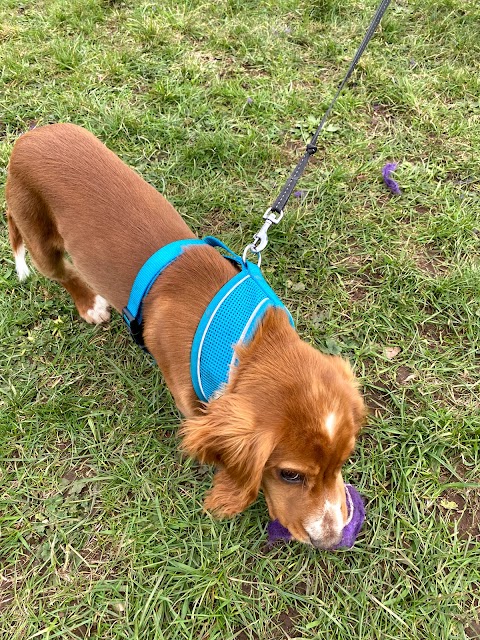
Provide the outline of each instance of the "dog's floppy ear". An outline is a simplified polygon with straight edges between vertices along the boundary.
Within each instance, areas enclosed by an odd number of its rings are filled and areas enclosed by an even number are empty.
[[[336,361],[339,365],[344,378],[352,385],[353,391],[351,395],[352,407],[352,411],[356,429],[358,431],[364,424],[368,415],[368,408],[366,407],[363,399],[357,390],[359,385],[358,381],[355,377],[351,365],[348,360],[337,357]]]
[[[208,404],[203,415],[185,421],[180,431],[183,436],[182,449],[204,463],[219,465],[220,469],[215,474],[213,487],[205,499],[205,508],[220,517],[231,516],[242,511],[256,499],[261,483],[264,466],[275,445],[272,434],[260,430],[256,427],[253,412],[248,403],[237,394],[231,393],[221,397]]]

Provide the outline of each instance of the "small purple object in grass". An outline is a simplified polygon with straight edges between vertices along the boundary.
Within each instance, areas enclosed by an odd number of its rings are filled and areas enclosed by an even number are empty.
[[[334,549],[345,548],[351,548],[354,544],[365,518],[365,510],[363,500],[361,496],[352,484],[345,484],[347,504],[347,522],[343,530],[341,539]],[[270,546],[281,540],[288,541],[292,539],[291,533],[276,520],[268,524],[268,543]]]
[[[388,163],[382,168],[382,173],[383,179],[388,189],[393,193],[397,195],[401,195],[401,191],[398,184],[391,176],[392,172],[396,170],[398,163]]]
[[[299,198],[303,198],[305,194],[305,191],[301,190],[298,190],[293,193],[294,197]]]

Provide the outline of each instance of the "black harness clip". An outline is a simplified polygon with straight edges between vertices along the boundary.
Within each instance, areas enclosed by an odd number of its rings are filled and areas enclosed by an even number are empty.
[[[124,307],[122,311],[123,318],[129,330],[131,336],[135,343],[144,350],[147,351],[143,338],[143,333],[142,324],[138,322],[136,318],[131,314],[127,307]]]

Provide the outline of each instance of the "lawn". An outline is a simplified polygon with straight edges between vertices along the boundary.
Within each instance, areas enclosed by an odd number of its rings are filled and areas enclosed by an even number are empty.
[[[472,0],[400,0],[394,2],[340,99],[319,142],[319,147],[264,255],[262,269],[293,314],[301,336],[323,351],[342,354],[354,364],[371,413],[343,477],[357,486],[367,501],[367,522],[353,550],[325,553],[294,542],[269,549],[265,545],[268,516],[263,497],[233,521],[216,521],[201,510],[213,470],[181,457],[178,436],[179,415],[159,372],[129,338],[117,313],[108,326],[92,327],[80,321],[66,292],[37,273],[21,285],[16,278],[3,215],[0,224],[0,633],[1,639],[201,640],[366,639],[451,640],[480,637],[480,268],[480,10]],[[214,234],[241,252],[295,164],[340,81],[374,11],[376,0],[163,0],[2,0],[0,7],[0,181],[3,188],[9,155],[17,136],[35,126],[60,121],[85,125],[167,197],[200,235]],[[401,196],[390,194],[381,180],[382,166],[395,160]]]

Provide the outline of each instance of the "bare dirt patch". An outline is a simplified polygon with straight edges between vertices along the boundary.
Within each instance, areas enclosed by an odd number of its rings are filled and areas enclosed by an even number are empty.
[[[355,285],[357,286],[354,286],[348,291],[350,299],[354,302],[357,302],[362,300],[366,297],[367,293],[367,292],[366,288],[365,288],[360,285]]]
[[[0,579],[0,615],[6,610],[13,600],[14,594],[15,585],[13,580],[3,576]]]
[[[298,612],[291,607],[288,607],[286,611],[280,613],[276,618],[272,620],[272,631],[265,636],[261,636],[268,640],[283,640],[291,637],[294,631],[295,623],[299,616]],[[241,630],[235,637],[238,640],[260,640],[260,636],[252,631]]]
[[[466,636],[472,640],[476,640],[480,639],[480,622],[474,621],[470,623],[465,627]],[[480,613],[479,616],[480,618]]]
[[[395,115],[391,111],[388,106],[380,103],[372,103],[371,127],[374,134],[381,134],[391,130],[395,127]]]
[[[401,366],[397,369],[396,376],[396,380],[397,384],[401,385],[405,385],[412,380],[415,376],[413,370],[405,366]]]
[[[436,277],[445,275],[448,271],[448,265],[446,262],[445,258],[437,248],[427,246],[425,249],[418,252],[413,256],[414,261],[417,267],[422,271],[430,274]]]
[[[457,526],[460,538],[464,540],[472,539],[480,543],[480,488],[476,489],[466,489],[463,491],[449,489],[442,494],[442,500],[440,504],[440,508],[443,519]]]
[[[390,410],[390,397],[385,384],[378,380],[375,384],[375,388],[371,387],[364,391],[364,397],[369,413],[376,417],[380,417],[385,414]]]

